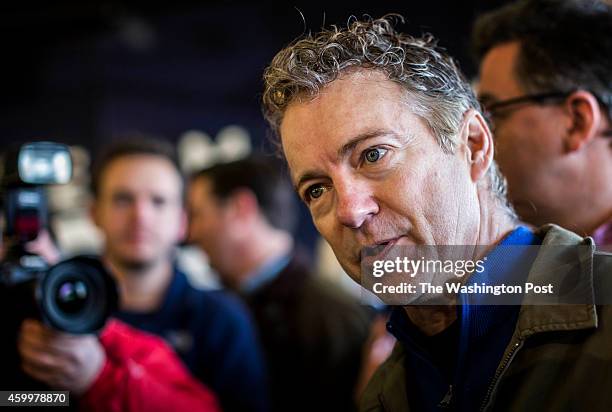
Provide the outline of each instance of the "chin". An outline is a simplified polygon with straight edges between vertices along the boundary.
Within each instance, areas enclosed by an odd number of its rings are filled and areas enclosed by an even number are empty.
[[[149,268],[154,265],[155,259],[141,259],[129,258],[125,258],[120,260],[121,264],[126,268],[137,272],[142,271]]]
[[[348,276],[354,281],[358,284],[361,285],[361,267],[360,262],[353,264],[350,263],[346,264],[339,261],[340,265],[347,276]]]
[[[160,254],[156,254],[142,251],[143,250],[135,251],[129,251],[123,250],[122,253],[117,253],[114,258],[123,265],[130,267],[145,267],[150,266],[154,262],[155,262]]]

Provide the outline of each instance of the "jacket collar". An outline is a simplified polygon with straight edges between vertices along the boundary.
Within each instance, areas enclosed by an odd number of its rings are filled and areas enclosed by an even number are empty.
[[[595,247],[592,238],[583,238],[554,224],[549,224],[537,229],[536,234],[543,237],[542,248],[535,261],[529,273],[527,281],[539,284],[546,284],[548,279],[559,284],[558,277],[573,271],[583,287],[579,304],[563,304],[537,305],[529,303],[529,297],[525,299],[520,311],[516,332],[521,339],[540,332],[587,329],[597,327],[597,319],[593,283],[593,254]]]

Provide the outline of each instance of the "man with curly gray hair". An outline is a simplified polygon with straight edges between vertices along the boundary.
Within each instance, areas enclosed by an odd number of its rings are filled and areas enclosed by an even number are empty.
[[[384,260],[397,247],[428,245],[472,245],[472,260],[489,258],[498,264],[486,266],[486,276],[474,271],[462,279],[463,284],[491,282],[500,284],[513,277],[538,283],[555,269],[539,257],[501,253],[501,247],[520,245],[592,245],[591,241],[552,225],[534,231],[518,224],[512,210],[506,205],[503,181],[495,169],[492,135],[472,91],[452,59],[439,48],[431,36],[416,38],[395,31],[392,15],[377,19],[350,19],[346,28],[335,27],[298,39],[276,55],[264,75],[263,111],[280,142],[296,190],[310,211],[315,226],[331,246],[344,270],[363,286],[368,275],[365,263],[373,255]],[[394,308],[387,328],[399,341],[389,359],[378,369],[361,398],[361,409],[390,411],[454,409],[473,410],[504,407],[514,410],[535,409],[563,405],[584,388],[584,376],[569,373],[568,364],[586,372],[592,365],[587,361],[605,349],[605,342],[612,339],[612,329],[589,331],[582,342],[570,347],[556,335],[544,331],[566,331],[570,340],[597,321],[592,303],[587,303],[579,316],[573,308],[561,306],[498,306],[465,305],[464,295],[457,293],[453,304],[433,306],[406,305]],[[566,377],[575,388],[561,392],[538,382],[553,377]],[[595,257],[589,253],[581,257],[592,264]],[[593,277],[591,264],[582,275]],[[607,360],[595,368],[610,367]]]

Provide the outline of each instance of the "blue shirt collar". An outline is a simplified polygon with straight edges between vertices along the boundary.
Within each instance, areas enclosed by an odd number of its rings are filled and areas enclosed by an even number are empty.
[[[277,256],[270,259],[253,272],[251,275],[247,276],[246,280],[240,284],[239,288],[241,293],[248,295],[256,292],[266,285],[270,283],[277,278],[280,273],[287,267],[291,259],[291,254],[286,254],[288,255]]]
[[[487,260],[484,266],[485,270],[480,273],[474,272],[467,281],[466,285],[478,284],[497,285],[502,283],[517,284],[524,284],[536,254],[537,250],[529,246],[541,244],[541,239],[526,227],[520,226],[504,238],[487,256]],[[462,325],[462,335],[464,339],[484,336],[492,325],[506,318],[509,314],[515,311],[508,306],[492,305],[494,296],[473,294],[467,295],[459,294],[458,299],[459,305],[458,309]],[[511,248],[507,246],[517,246]]]

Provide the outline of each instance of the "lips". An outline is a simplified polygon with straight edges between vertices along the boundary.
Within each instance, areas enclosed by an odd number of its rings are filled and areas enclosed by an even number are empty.
[[[140,231],[138,232],[132,232],[134,231],[127,233],[123,238],[124,241],[130,244],[137,244],[150,242],[153,238],[152,234],[149,232]]]
[[[384,256],[388,255],[391,250],[402,236],[397,237],[379,241],[375,242],[375,245],[371,247],[367,247],[366,250],[368,251],[367,255],[379,259],[384,258]]]
[[[394,238],[393,238],[382,241],[376,242],[376,245],[379,246],[383,246],[385,249],[393,246],[398,241],[401,236],[399,236]]]

